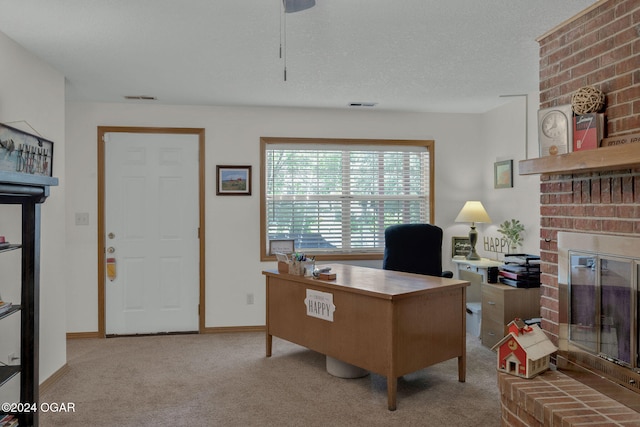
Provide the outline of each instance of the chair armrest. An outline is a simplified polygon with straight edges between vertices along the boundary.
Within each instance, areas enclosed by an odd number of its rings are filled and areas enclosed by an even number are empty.
[[[441,277],[448,278],[453,278],[453,272],[451,271],[443,271],[441,275]]]

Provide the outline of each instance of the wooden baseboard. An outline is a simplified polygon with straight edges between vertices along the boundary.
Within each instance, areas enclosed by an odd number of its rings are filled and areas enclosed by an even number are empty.
[[[263,332],[266,330],[266,326],[262,325],[263,326],[250,326],[228,327],[207,327],[201,332],[204,333],[210,334],[217,333],[226,333],[249,332]]]
[[[249,326],[227,327],[206,327],[200,332],[204,334],[225,333],[252,332],[263,332],[266,330],[266,326],[262,325],[256,326]],[[97,331],[95,332],[69,332],[65,335],[67,339],[76,339],[99,338],[106,338],[106,336],[100,335]]]
[[[97,338],[105,338],[105,336],[101,335],[96,331],[97,332],[75,332],[67,333],[66,336],[67,339],[76,339]]]
[[[49,388],[63,377],[70,369],[70,368],[66,362],[64,365],[39,385],[39,391],[41,394],[46,392]]]

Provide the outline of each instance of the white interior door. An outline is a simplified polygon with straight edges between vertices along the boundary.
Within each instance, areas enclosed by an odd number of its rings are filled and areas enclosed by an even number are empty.
[[[106,257],[115,259],[115,278],[105,278],[105,325],[107,334],[135,334],[192,331],[198,331],[199,275],[199,253],[198,230],[199,219],[198,178],[198,135],[111,132],[105,134],[105,227]]]

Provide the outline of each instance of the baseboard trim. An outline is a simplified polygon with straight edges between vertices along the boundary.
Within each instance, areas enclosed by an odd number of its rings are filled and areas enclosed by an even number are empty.
[[[266,326],[262,325],[263,326],[249,326],[227,327],[207,327],[201,332],[204,333],[210,334],[217,333],[226,333],[249,332],[262,332],[266,331]]]
[[[66,338],[69,339],[76,339],[97,338],[104,338],[106,337],[102,336],[96,331],[97,332],[69,332],[66,334]]]
[[[51,387],[65,375],[71,370],[69,366],[66,362],[62,367],[55,372],[39,385],[39,391],[41,394],[47,392],[50,387]]]
[[[205,327],[200,333],[206,334],[225,333],[254,332],[262,332],[266,331],[266,326],[262,325],[255,326],[249,326],[227,327]],[[65,335],[67,339],[76,339],[99,338],[106,338],[106,336],[101,335],[97,332],[69,332]]]

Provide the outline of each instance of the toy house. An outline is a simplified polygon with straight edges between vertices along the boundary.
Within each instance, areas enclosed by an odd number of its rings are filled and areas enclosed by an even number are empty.
[[[548,369],[550,361],[550,355],[558,350],[549,339],[541,328],[537,324],[527,325],[520,319],[516,318],[508,324],[508,334],[491,349],[497,352],[497,369],[503,372],[525,378],[532,378]]]

